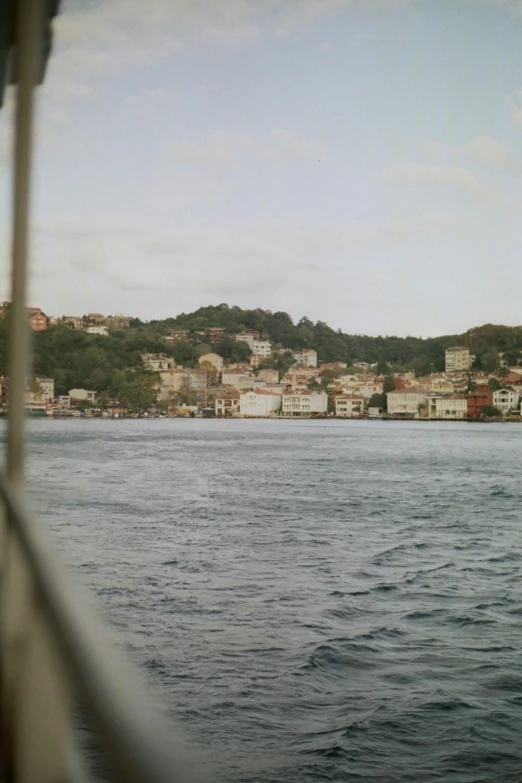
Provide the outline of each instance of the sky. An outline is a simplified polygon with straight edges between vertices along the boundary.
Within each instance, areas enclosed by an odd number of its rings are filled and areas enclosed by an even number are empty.
[[[44,86],[38,88],[32,223],[30,303],[55,316],[96,312],[129,314],[150,321],[218,303],[288,312],[295,320],[305,315],[351,333],[428,336],[461,332],[484,323],[522,324],[522,0],[147,0],[69,0],[55,22],[55,43]],[[0,117],[0,299],[9,298],[10,152],[14,92],[10,90]]]

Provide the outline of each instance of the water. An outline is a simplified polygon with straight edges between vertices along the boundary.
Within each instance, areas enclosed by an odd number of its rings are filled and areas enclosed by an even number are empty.
[[[517,781],[522,779],[522,529],[520,465],[522,426],[440,423],[167,420],[161,421],[31,421],[31,472],[34,505],[43,512],[54,538],[79,579],[94,590],[101,608],[132,658],[142,667],[176,719],[182,723],[199,756],[212,763],[211,779],[247,783],[318,781]]]

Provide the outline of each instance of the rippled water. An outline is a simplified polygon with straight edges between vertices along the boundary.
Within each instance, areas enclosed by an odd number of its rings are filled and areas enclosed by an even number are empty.
[[[34,501],[79,578],[91,587],[133,658],[145,669],[202,757],[212,760],[214,780],[235,782],[346,781],[513,781],[522,779],[522,526],[520,469],[521,425],[437,423],[167,420],[163,421],[31,421],[31,470]]]

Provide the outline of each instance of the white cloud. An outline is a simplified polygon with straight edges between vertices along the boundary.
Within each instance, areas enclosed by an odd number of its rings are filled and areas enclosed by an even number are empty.
[[[256,143],[253,138],[246,135],[236,134],[221,131],[209,134],[203,143],[199,144],[178,140],[173,141],[166,152],[177,162],[196,165],[208,168],[229,168],[235,166],[240,155],[249,151],[255,151]]]
[[[69,276],[76,275],[76,287],[91,289],[94,285],[114,291],[170,291],[184,294],[207,295],[251,294],[295,284],[296,279],[314,280],[325,263],[344,270],[352,258],[358,261],[383,247],[402,246],[418,239],[433,237],[452,229],[452,221],[445,214],[420,214],[400,219],[379,221],[308,224],[261,220],[240,224],[225,224],[198,230],[181,229],[164,235],[119,226],[118,230],[102,230],[88,226],[81,220],[65,223],[54,221],[35,226],[35,250],[39,250],[39,256],[35,261],[41,291],[44,284],[50,291],[57,280],[62,286]],[[350,273],[354,280],[360,270],[361,279],[368,276],[358,263]],[[48,255],[42,254],[46,246]]]
[[[86,3],[81,0],[70,0],[55,20],[55,45],[50,67],[47,90],[60,92],[60,83],[64,79],[82,84],[91,79],[105,77],[109,73],[133,66],[145,66],[160,62],[185,47],[195,45],[230,47],[244,46],[255,40],[263,31],[288,38],[294,29],[304,23],[312,23],[317,17],[335,13],[345,13],[356,7],[386,9],[413,7],[413,1],[407,0],[287,0],[277,3],[260,0],[149,0],[146,4],[139,0],[107,0],[97,3]],[[326,41],[323,51],[327,51],[330,44]]]
[[[510,95],[506,100],[507,105],[513,120],[517,126],[522,127],[522,108]]]
[[[459,162],[472,159],[480,163],[516,172],[520,172],[522,168],[522,162],[516,154],[502,143],[488,136],[482,135],[470,141],[460,145],[443,143],[438,141],[432,141],[425,146],[424,151],[428,158],[435,161],[439,164],[448,164],[452,161]]]
[[[504,145],[489,137],[485,136],[479,136],[466,146],[470,153],[487,163],[502,167],[506,167],[515,162],[516,158]]]
[[[479,195],[487,194],[487,189],[476,177],[472,172],[467,169],[455,166],[426,165],[413,163],[398,163],[388,166],[385,170],[385,176],[389,180],[410,185],[450,185],[462,190]]]
[[[195,165],[207,168],[232,168],[238,165],[240,161],[248,157],[252,160],[261,160],[278,164],[289,163],[301,163],[319,159],[326,149],[319,142],[309,142],[302,139],[295,133],[287,129],[276,128],[270,134],[268,139],[262,141],[256,140],[251,136],[220,131],[209,134],[203,143],[199,144],[175,139],[169,146],[166,152],[168,157],[179,163]]]
[[[270,135],[270,143],[265,153],[265,158],[279,162],[301,162],[309,160],[318,160],[324,152],[324,146],[317,142],[309,142],[302,139],[296,134],[288,129],[280,128],[275,128]]]

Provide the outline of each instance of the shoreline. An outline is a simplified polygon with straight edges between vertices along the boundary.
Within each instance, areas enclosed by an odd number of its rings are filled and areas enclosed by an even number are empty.
[[[437,418],[393,418],[343,417],[330,416],[326,417],[312,416],[272,416],[268,417],[258,416],[234,416],[226,417],[195,415],[197,416],[156,416],[152,415],[142,416],[138,415],[130,416],[95,416],[47,415],[45,416],[28,416],[27,420],[34,421],[52,420],[93,421],[144,421],[179,420],[250,421],[276,421],[280,422],[299,421],[313,421],[324,422],[333,421],[356,422],[366,422],[373,423],[377,422],[420,423],[446,423],[453,424],[457,423],[480,424],[522,424],[522,417],[514,418],[503,418],[477,419],[465,418],[459,419]],[[1,419],[8,420],[8,416],[2,416]]]

